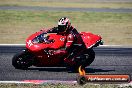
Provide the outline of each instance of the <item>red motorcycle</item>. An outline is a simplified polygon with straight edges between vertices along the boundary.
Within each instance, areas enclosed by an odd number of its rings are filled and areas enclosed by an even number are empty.
[[[86,67],[87,66],[91,64],[94,60],[95,56],[95,52],[93,51],[93,47],[96,47],[102,44],[101,36],[90,33],[84,32],[80,32],[80,34],[82,38],[86,48],[82,52],[78,54],[74,57],[76,62],[74,65],[72,65],[69,63],[68,65],[64,64],[64,59],[67,55],[67,54],[63,52],[55,53],[56,49],[59,49],[65,45],[65,40],[67,36],[57,35],[59,34],[53,33],[46,33],[46,32],[41,30],[41,31],[35,33],[28,37],[26,41],[26,49],[19,53],[15,55],[12,59],[12,65],[17,69],[26,69],[31,66],[42,67],[60,67],[69,66],[74,68],[75,69],[76,69],[81,65]]]

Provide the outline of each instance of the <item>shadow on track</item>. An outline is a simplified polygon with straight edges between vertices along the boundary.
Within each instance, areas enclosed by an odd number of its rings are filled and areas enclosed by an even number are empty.
[[[72,72],[67,70],[67,68],[63,67],[62,68],[58,67],[60,68],[55,67],[57,68],[52,67],[48,68],[50,67],[40,68],[42,67],[38,68],[39,67],[35,68],[29,68],[26,70],[31,70],[42,71],[55,72],[62,72],[75,73],[79,73],[77,72]],[[86,73],[92,73],[103,72],[107,72],[116,71],[114,70],[108,70],[98,69],[90,68],[86,68]]]
[[[107,72],[116,71],[114,70],[108,70],[98,69],[90,68],[86,68],[86,73],[92,73],[103,72]]]
[[[40,68],[42,67],[39,67],[35,68],[29,68],[26,70],[33,70],[42,71],[55,72],[66,72],[67,70],[67,69],[63,67],[63,68],[58,67],[60,68],[54,67],[46,67],[42,68],[44,67]]]

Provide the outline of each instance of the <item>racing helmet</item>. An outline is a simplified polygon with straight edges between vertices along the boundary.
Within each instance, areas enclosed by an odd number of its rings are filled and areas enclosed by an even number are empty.
[[[71,25],[70,20],[66,17],[61,18],[58,22],[58,32],[65,32]]]

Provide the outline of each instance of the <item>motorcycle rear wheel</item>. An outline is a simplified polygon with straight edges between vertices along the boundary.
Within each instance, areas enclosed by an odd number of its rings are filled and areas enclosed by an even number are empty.
[[[83,66],[81,67],[85,69],[86,66],[88,66],[94,61],[95,57],[95,53],[93,49],[89,49],[87,50],[82,54],[81,54],[79,59],[77,58],[75,62],[77,63],[73,66],[69,68],[74,72],[78,72],[78,70],[79,66]]]
[[[88,49],[85,54],[87,54],[86,57],[85,62],[82,62],[82,67],[84,67],[88,66],[94,61],[95,57],[95,53],[93,49]]]

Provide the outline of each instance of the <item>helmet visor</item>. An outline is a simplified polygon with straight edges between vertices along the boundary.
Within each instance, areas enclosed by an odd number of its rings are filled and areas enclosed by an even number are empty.
[[[64,25],[58,25],[58,31],[60,32],[64,32],[66,30],[66,26]]]

